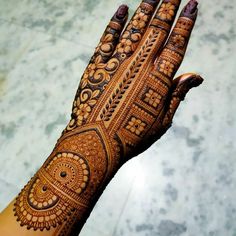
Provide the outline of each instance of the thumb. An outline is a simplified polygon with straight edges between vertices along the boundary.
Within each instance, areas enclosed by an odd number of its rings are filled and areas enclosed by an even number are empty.
[[[166,126],[170,126],[170,125],[175,114],[180,104],[180,102],[184,100],[186,95],[189,91],[191,89],[194,87],[198,87],[203,82],[203,78],[199,75],[194,73],[187,73],[180,76],[173,81],[172,93],[171,95],[170,102],[167,108],[167,111],[164,117],[163,121],[163,125]]]

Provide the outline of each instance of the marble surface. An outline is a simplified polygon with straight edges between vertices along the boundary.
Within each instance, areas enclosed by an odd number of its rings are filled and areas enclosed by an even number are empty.
[[[171,130],[146,152],[125,165],[112,181],[105,191],[82,231],[80,236],[134,236],[196,236],[236,236],[236,146],[235,142],[236,138],[236,77],[234,71],[236,64],[236,0],[200,1],[200,14],[185,60],[178,73],[195,71],[201,74],[206,80],[200,88],[191,91],[177,113]],[[80,77],[107,22],[121,1],[117,0],[91,0],[40,0],[36,1],[30,0],[0,0],[0,155],[0,210],[4,208],[40,166],[50,152],[56,140],[68,121],[72,102]],[[126,1],[132,13],[140,0]]]

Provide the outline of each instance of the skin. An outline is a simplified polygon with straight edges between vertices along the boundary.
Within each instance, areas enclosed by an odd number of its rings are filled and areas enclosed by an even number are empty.
[[[108,25],[94,54],[82,77],[73,105],[71,119],[45,163],[14,200],[0,215],[0,229],[1,235],[23,235],[27,236],[36,235],[78,235],[93,208],[106,186],[123,164],[133,157],[144,151],[163,135],[171,125],[173,117],[180,103],[190,89],[201,84],[203,80],[200,76],[192,73],[185,74],[173,80],[175,74],[182,62],[197,15],[197,1],[191,0],[182,11],[172,32],[170,31],[180,4],[180,0],[165,0],[160,3],[156,0],[143,0],[130,22],[126,25],[128,14],[128,7],[124,5],[120,6]]]

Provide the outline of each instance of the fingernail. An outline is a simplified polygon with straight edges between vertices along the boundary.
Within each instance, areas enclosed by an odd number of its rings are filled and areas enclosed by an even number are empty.
[[[198,3],[196,0],[190,0],[186,6],[184,10],[186,12],[184,13],[191,14],[195,13],[197,9]]]
[[[121,5],[118,9],[116,13],[116,17],[119,19],[121,19],[125,18],[128,12],[128,8],[129,10],[128,6],[123,4],[124,5]]]

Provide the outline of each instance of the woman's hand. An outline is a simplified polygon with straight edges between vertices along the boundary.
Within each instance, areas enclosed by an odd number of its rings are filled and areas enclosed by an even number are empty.
[[[180,4],[180,0],[164,0],[158,8],[159,0],[143,0],[129,24],[125,27],[128,14],[128,6],[122,5],[118,10],[109,24],[83,76],[73,104],[73,108],[71,120],[58,141],[52,153],[40,169],[24,188],[16,199],[15,203],[9,206],[5,212],[15,212],[15,217],[11,217],[8,223],[16,235],[35,235],[35,230],[40,235],[76,235],[80,230],[105,186],[124,162],[145,150],[154,142],[162,136],[171,125],[176,110],[188,91],[193,87],[200,85],[203,80],[199,75],[189,73],[172,80],[183,59],[187,46],[197,15],[197,4],[196,0],[191,0],[183,10],[171,34],[170,31]]]
[[[106,29],[96,50],[83,76],[73,104],[72,118],[64,133],[67,134],[79,129],[88,129],[93,126],[98,132],[104,134],[103,142],[108,143],[108,140],[115,143],[110,146],[116,146],[121,149],[119,156],[125,161],[144,150],[164,134],[171,125],[172,119],[177,108],[190,88],[197,86],[203,82],[202,78],[195,74],[186,74],[174,80],[172,80],[183,59],[187,46],[197,15],[197,2],[193,0],[184,8],[174,28],[169,36],[171,28],[180,4],[180,0],[164,0],[157,10],[158,0],[144,0],[139,7],[127,27],[123,30],[128,14],[128,8],[125,4],[120,7]]]

